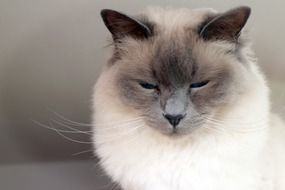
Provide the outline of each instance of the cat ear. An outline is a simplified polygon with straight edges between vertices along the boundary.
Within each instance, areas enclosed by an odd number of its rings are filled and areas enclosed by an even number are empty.
[[[116,11],[107,9],[105,9],[101,11],[101,15],[104,22],[106,26],[111,33],[113,37],[114,40],[116,40],[126,36],[130,36],[134,38],[142,39],[146,38],[151,35],[151,31],[147,26],[135,19]]]
[[[242,29],[245,25],[250,15],[251,9],[248,7],[244,6],[242,7],[238,7],[234,9],[230,10],[211,19],[202,26],[199,35],[206,40],[227,40],[233,42],[237,42],[239,36]]]

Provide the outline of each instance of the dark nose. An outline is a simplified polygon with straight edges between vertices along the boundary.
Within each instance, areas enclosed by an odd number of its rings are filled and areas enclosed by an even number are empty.
[[[164,116],[174,128],[178,125],[181,120],[182,119],[183,119],[185,115],[179,114],[180,115],[175,115],[165,114]]]

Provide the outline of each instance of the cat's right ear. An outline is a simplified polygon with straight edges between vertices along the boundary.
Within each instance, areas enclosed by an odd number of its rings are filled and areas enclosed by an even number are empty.
[[[111,33],[113,37],[114,41],[122,38],[128,36],[139,39],[144,39],[150,36],[151,34],[151,30],[145,25],[139,21],[126,15],[116,11],[108,9],[105,9],[101,11],[101,15],[104,22],[106,26]]]

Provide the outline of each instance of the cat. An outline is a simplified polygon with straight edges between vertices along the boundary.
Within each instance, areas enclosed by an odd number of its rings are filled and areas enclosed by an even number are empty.
[[[281,119],[270,111],[269,89],[264,76],[260,70],[243,29],[252,11],[249,7],[243,6],[221,13],[211,9],[179,9],[152,7],[147,9],[144,13],[131,17],[113,10],[102,10],[101,15],[106,26],[112,35],[113,47],[113,54],[105,66],[96,84],[93,99],[93,117],[94,131],[93,140],[96,153],[104,170],[123,190],[285,190],[285,164],[281,164],[285,158],[285,128]]]

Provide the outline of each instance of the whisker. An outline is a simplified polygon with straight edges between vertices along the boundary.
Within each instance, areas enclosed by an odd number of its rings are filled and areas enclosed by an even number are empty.
[[[87,150],[82,151],[75,153],[73,153],[72,156],[76,156],[86,153],[93,152],[93,149],[89,149]]]
[[[242,118],[238,117],[234,118],[236,117],[228,117],[225,119],[223,121],[216,118],[213,118],[213,115],[211,115],[207,113],[208,114],[204,113],[206,114],[200,115],[208,118],[212,118],[210,119],[220,122],[230,122],[235,125],[245,125],[262,124],[267,123],[267,120],[263,118],[261,118],[255,121],[243,121]],[[195,109],[194,111],[199,114]],[[205,109],[205,107],[202,107],[202,109]]]
[[[95,131],[95,137],[100,137],[107,138],[105,137],[110,138],[115,137],[119,137],[126,134],[126,135],[130,133],[131,132],[135,131],[140,128],[144,126],[145,125],[137,125],[139,126],[135,126],[130,129],[126,131],[121,132],[117,132],[116,134],[107,135],[109,134],[105,135],[105,134],[103,135],[102,133],[100,134],[97,133],[101,130],[99,130]]]
[[[231,125],[250,125],[254,124],[255,125],[260,124],[264,124],[266,123],[265,120],[258,120],[261,122],[239,122],[232,120],[232,121],[228,119],[222,120],[216,119],[211,116],[209,116],[203,115],[205,116],[201,116],[204,117],[206,119],[210,120],[217,123],[224,124],[225,124],[226,121],[228,121],[232,122]]]
[[[51,120],[51,121],[57,124],[59,124],[59,125],[69,129],[75,131],[79,133],[85,134],[92,135],[92,131],[93,133],[92,129],[91,131],[84,131],[76,129],[67,125],[62,123],[59,121],[52,119]]]
[[[141,122],[143,118],[146,118],[144,117],[137,117],[137,118],[126,120],[121,120],[116,122],[112,122],[108,123],[109,122],[103,123],[99,123],[95,121],[94,127],[95,125],[95,127],[98,126],[115,125],[128,124],[139,122]]]
[[[54,111],[50,111],[53,113],[62,120],[59,122],[66,124],[70,126],[70,125],[76,127],[76,126],[89,127],[99,126],[114,125],[125,123],[126,124],[139,121],[140,120],[144,118],[145,117],[139,117],[132,119],[127,120],[123,120],[116,122],[112,122],[100,123],[96,122],[93,124],[92,122],[91,124],[87,123],[83,123],[74,121],[69,119]]]
[[[96,137],[104,138],[104,140],[99,142],[101,143],[100,144],[108,143],[114,141],[118,140],[127,136],[137,131],[137,130],[142,128],[143,126],[143,125],[141,126],[137,126],[137,127],[130,130],[126,132],[120,134],[112,135],[107,136],[109,135],[103,136],[105,135],[99,135],[95,133],[95,140],[96,142]]]
[[[125,123],[120,123],[112,125],[108,125],[108,124],[99,126],[95,124],[95,129],[98,129],[103,130],[101,129],[108,130],[122,128],[128,128],[133,125],[142,124],[142,120],[136,120],[138,121],[134,121]]]
[[[202,116],[205,117],[209,119],[209,118],[215,121],[220,122],[231,122],[232,124],[241,125],[246,125],[259,124],[259,123],[261,124],[266,123],[266,120],[262,118],[263,119],[259,119],[256,121],[245,122],[240,119],[242,118],[235,118],[231,117],[231,118],[228,117],[224,120],[223,121],[212,117],[214,116],[209,114],[208,114],[204,114],[200,116]],[[195,112],[199,114],[197,111]]]
[[[212,123],[211,121],[206,121],[209,123],[214,125],[205,125],[204,127],[207,129],[218,131],[222,133],[225,133],[226,132],[223,127],[224,126],[219,126],[219,124],[217,128],[216,123]]]
[[[59,132],[68,133],[78,133],[78,132],[73,130],[69,130],[55,129],[47,125],[46,125],[34,120],[31,121],[38,125],[42,127],[53,131],[58,130]]]
[[[81,124],[77,123],[79,124],[68,122],[70,121],[63,120],[62,118],[58,118],[58,122],[59,121],[70,126],[79,127],[92,127],[95,125],[91,124]]]
[[[206,119],[207,122],[212,124],[218,129],[223,129],[224,131],[228,131],[229,133],[229,131],[242,133],[255,132],[262,130],[267,129],[267,127],[262,125],[255,125],[258,127],[251,127],[247,129],[234,128],[230,128],[230,130],[227,130],[226,125],[220,122],[218,122],[214,121],[209,118]]]
[[[92,142],[78,141],[80,140],[73,139],[67,136],[60,132],[55,128],[54,127],[52,123],[51,121],[50,124],[52,127],[53,128],[54,128],[55,132],[59,135],[67,140],[71,141],[72,142],[83,144],[94,144]]]
[[[223,121],[213,118],[208,118],[214,121],[221,122],[219,123],[224,123],[228,121],[232,123],[232,124],[239,125],[251,125],[255,124],[253,125],[261,124],[265,124],[266,122],[264,119],[262,120],[247,122],[241,122],[236,120],[226,119]]]
[[[73,121],[56,112],[50,109],[50,112],[54,113],[53,114],[67,122],[69,122],[76,125],[82,126],[86,126],[90,127],[94,125],[88,123],[84,123]]]

